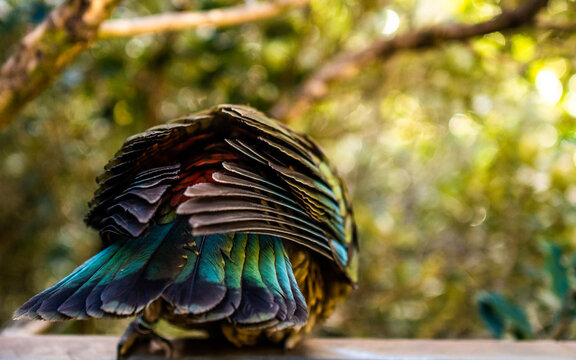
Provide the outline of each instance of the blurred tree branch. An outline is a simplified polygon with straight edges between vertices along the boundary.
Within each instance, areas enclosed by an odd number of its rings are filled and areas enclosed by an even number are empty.
[[[42,92],[61,72],[68,65],[73,62],[78,55],[91,44],[96,37],[98,28],[103,21],[109,17],[111,13],[121,0],[68,0],[53,10],[45,20],[23,38],[12,55],[7,60],[0,71],[0,128],[4,127],[14,118],[24,105]]]
[[[526,2],[515,9],[504,12],[488,21],[470,25],[458,24],[440,25],[417,31],[398,35],[392,38],[380,40],[373,43],[365,49],[338,54],[330,61],[314,73],[301,85],[292,99],[288,98],[281,101],[271,110],[272,115],[277,118],[289,121],[302,115],[315,103],[329,94],[329,84],[339,81],[343,81],[353,77],[362,69],[380,60],[385,60],[404,50],[432,48],[450,42],[461,42],[477,36],[488,34],[493,32],[517,28],[532,22],[539,11],[548,5],[548,0],[535,0]]]
[[[132,36],[154,32],[154,33],[172,31],[176,31],[190,29],[202,26],[213,26],[217,27],[234,25],[262,19],[274,17],[289,8],[303,6],[309,3],[309,0],[281,0],[271,2],[250,4],[222,9],[218,9],[202,12],[190,12],[168,13],[131,19],[126,19],[110,20],[103,23],[98,34],[99,38],[106,38]]]
[[[219,26],[233,25],[276,16],[288,8],[306,5],[310,0],[280,0],[268,3],[260,3],[203,12],[171,13],[134,19],[105,21],[121,0],[67,0],[57,8],[37,27],[24,37],[14,52],[3,65],[0,71],[0,129],[8,125],[25,105],[45,90],[64,68],[73,62],[78,55],[97,39],[141,34],[151,32],[158,32],[188,29],[204,25]]]
[[[560,32],[572,32],[576,30],[576,23],[568,22],[562,23],[564,22],[543,21],[538,21],[537,24],[538,27],[545,30],[550,30]]]

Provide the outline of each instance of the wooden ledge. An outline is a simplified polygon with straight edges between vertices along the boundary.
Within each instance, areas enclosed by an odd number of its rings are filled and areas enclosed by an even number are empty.
[[[289,359],[294,360],[317,359],[369,359],[400,360],[542,360],[576,360],[576,341],[557,342],[551,341],[529,341],[523,342],[484,340],[391,340],[369,339],[332,339],[308,339],[295,349],[288,351],[272,348],[256,348],[236,349],[226,344],[213,340],[199,340],[183,339],[174,341],[177,354],[176,359],[232,359],[237,360],[260,359]],[[115,351],[118,338],[107,336],[65,336],[45,335],[43,336],[0,336],[0,359],[42,360],[46,359],[79,360],[115,360]],[[160,355],[148,355],[144,351],[140,351],[130,359],[139,360],[163,359]]]

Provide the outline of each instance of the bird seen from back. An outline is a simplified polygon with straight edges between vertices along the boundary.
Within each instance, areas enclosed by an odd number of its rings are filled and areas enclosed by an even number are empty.
[[[154,326],[160,318],[184,329],[203,329],[213,336],[223,336],[237,346],[271,342],[290,347],[317,323],[332,313],[334,307],[356,284],[358,243],[351,207],[345,187],[319,148],[308,138],[248,107],[223,104],[212,109],[173,121],[128,138],[97,180],[99,187],[90,203],[90,210],[85,219],[86,223],[99,231],[105,248],[62,280],[29,300],[17,311],[15,316],[47,320],[135,317],[118,344],[118,357],[123,358],[130,354],[136,342],[145,339],[159,343],[170,354],[170,343],[155,333]]]

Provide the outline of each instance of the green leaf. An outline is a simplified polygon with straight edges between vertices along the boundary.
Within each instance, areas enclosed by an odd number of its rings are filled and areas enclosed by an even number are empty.
[[[492,292],[481,292],[477,298],[478,310],[483,321],[494,337],[499,339],[503,337],[508,329],[516,339],[527,339],[532,338],[532,333],[531,326],[525,313],[521,308],[507,300],[499,294]]]
[[[550,278],[552,290],[556,297],[562,301],[566,301],[569,289],[568,268],[562,263],[563,251],[559,246],[548,242],[543,242],[542,246],[544,250],[545,258],[545,264],[544,269]]]
[[[505,330],[505,322],[499,311],[497,309],[492,298],[493,294],[484,292],[479,295],[477,300],[478,308],[481,318],[485,325],[489,330],[494,338],[500,339],[503,337]]]

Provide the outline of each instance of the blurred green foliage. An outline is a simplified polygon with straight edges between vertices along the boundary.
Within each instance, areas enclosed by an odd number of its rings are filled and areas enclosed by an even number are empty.
[[[574,338],[573,323],[576,318],[576,253],[569,257],[558,245],[547,242],[542,242],[542,249],[545,259],[543,273],[547,279],[547,284],[539,290],[547,296],[549,301],[544,301],[542,296],[539,301],[532,301],[524,299],[514,299],[513,303],[497,293],[489,292],[483,292],[479,294],[478,299],[479,312],[484,323],[495,338],[503,338],[507,336],[516,339],[551,338],[557,340]],[[521,302],[533,313],[532,325],[525,310],[514,302]],[[535,334],[532,329],[535,325],[539,329]]]
[[[551,249],[560,248],[567,254],[576,248],[576,61],[574,33],[533,25],[511,33],[494,33],[463,43],[439,47],[433,50],[405,52],[362,71],[351,80],[332,86],[330,96],[291,124],[319,141],[349,184],[361,233],[361,286],[324,326],[323,333],[338,336],[402,337],[488,337],[476,310],[476,295],[483,290],[497,291],[490,296],[513,307],[520,306],[518,321],[528,323],[535,334],[548,325],[539,314],[543,306],[559,309],[562,305],[554,294],[568,286],[560,277],[548,288],[549,274],[556,271],[539,245],[545,238]],[[311,8],[292,11],[273,20],[220,29],[206,27],[177,33],[148,35],[95,42],[46,92],[32,102],[0,136],[0,322],[8,322],[13,311],[32,295],[59,280],[101,247],[96,232],[85,228],[82,220],[95,187],[95,178],[126,137],[158,123],[221,103],[248,104],[267,112],[279,99],[292,95],[302,81],[338,52],[361,48],[378,39],[442,22],[479,22],[515,5],[517,1],[445,0],[312,0]],[[1,60],[5,60],[20,38],[44,17],[58,1],[0,0]],[[113,17],[126,18],[168,11],[209,9],[240,4],[231,0],[124,1]],[[120,322],[86,321],[55,325],[52,331],[121,332]],[[575,23],[574,0],[552,0],[543,17],[556,23]]]

